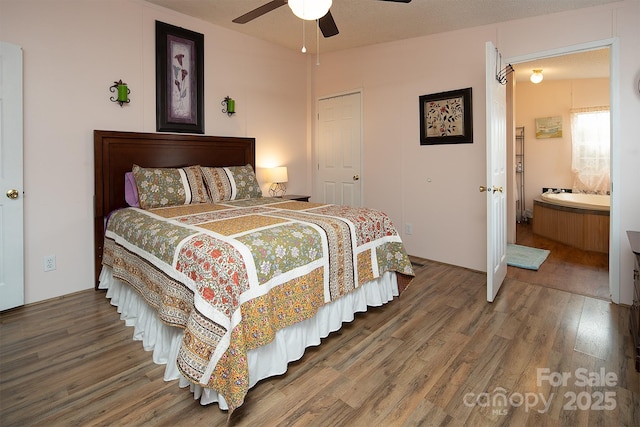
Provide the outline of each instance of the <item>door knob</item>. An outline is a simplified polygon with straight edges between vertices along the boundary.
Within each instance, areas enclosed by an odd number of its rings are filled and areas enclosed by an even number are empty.
[[[502,193],[503,191],[503,187],[497,187],[493,186],[493,192],[498,192]]]
[[[359,175],[354,175],[353,178],[354,181],[358,181],[359,179]]]
[[[6,196],[11,199],[17,199],[19,195],[19,194],[18,190],[14,189],[12,189],[7,191]]]
[[[480,186],[479,189],[480,192],[484,192],[486,191],[490,192],[492,191],[491,189],[484,186]]]

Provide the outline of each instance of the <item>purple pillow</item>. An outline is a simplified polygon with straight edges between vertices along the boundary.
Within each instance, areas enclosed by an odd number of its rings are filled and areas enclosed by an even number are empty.
[[[139,199],[136,182],[132,172],[125,172],[125,199],[128,205],[132,207],[140,207]]]

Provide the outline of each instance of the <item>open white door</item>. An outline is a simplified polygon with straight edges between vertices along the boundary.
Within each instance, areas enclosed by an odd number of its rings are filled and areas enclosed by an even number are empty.
[[[361,193],[362,185],[360,180],[361,160],[362,129],[361,116],[361,94],[359,92],[319,100],[318,108],[319,133],[318,144],[318,166],[317,185],[319,202],[359,207],[362,203]]]
[[[0,311],[24,305],[23,213],[23,142],[22,59],[22,50],[19,46],[0,41]]]
[[[481,191],[486,190],[487,198],[487,301],[493,302],[506,276],[507,269],[506,258],[506,247],[507,243],[506,226],[506,88],[497,80],[496,75],[502,68],[496,47],[492,42],[486,42],[486,176],[487,182],[485,187],[481,187]]]

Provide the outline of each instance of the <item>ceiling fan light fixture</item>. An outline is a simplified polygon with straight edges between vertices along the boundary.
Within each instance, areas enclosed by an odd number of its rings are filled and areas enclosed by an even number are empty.
[[[530,81],[535,84],[542,82],[543,78],[542,69],[534,69],[532,74],[530,77]]]
[[[332,0],[288,0],[288,5],[294,14],[301,19],[306,20],[316,20],[326,15],[332,5]]]

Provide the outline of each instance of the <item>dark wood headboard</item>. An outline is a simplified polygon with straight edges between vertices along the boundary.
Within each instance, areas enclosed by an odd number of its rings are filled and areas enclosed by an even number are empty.
[[[95,268],[96,290],[98,283],[98,279],[102,266],[102,258],[104,235],[104,221],[108,214],[117,209],[126,207],[124,175],[136,164],[142,167],[179,167],[197,165],[218,167],[227,166],[239,166],[250,164],[255,168],[255,138],[225,137],[175,134],[125,132],[94,130],[94,165],[95,181],[94,206]]]

